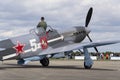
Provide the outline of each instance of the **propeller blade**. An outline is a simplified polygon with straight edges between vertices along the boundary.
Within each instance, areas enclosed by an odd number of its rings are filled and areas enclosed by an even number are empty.
[[[88,27],[88,25],[91,19],[93,11],[93,8],[91,7],[88,12],[87,14],[85,23],[85,27]],[[91,42],[93,42],[89,35],[87,34],[86,34],[88,38],[90,41]],[[94,48],[97,53],[99,52],[97,48],[95,46]]]
[[[89,35],[87,33],[87,36],[91,43],[92,42],[93,42]],[[98,53],[99,52],[97,48],[98,47],[94,47],[95,51]]]
[[[87,33],[87,36],[91,43],[92,42],[93,42],[89,35]]]
[[[98,47],[94,47],[95,51],[98,53],[99,52],[97,48]]]
[[[93,10],[93,8],[91,7],[88,12],[86,18],[85,27],[88,27],[89,22],[90,22]]]

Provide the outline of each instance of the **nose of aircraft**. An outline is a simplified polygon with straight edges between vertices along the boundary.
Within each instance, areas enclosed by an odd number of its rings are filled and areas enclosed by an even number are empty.
[[[89,34],[91,31],[88,27],[85,27],[86,34]]]

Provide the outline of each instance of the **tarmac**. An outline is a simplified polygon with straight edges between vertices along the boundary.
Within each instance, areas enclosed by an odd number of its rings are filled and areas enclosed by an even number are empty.
[[[22,66],[18,66],[15,61],[11,60],[13,61],[6,61],[2,63],[1,61],[0,64],[0,80],[120,80],[120,61],[94,61],[94,65],[93,65],[92,69],[84,69],[83,63],[84,63],[83,61],[69,60],[52,60],[50,61],[50,65],[47,67],[42,67],[39,61],[33,62],[31,62],[26,65]]]

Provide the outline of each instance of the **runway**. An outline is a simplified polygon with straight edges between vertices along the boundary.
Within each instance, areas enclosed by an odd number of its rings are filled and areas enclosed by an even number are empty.
[[[5,61],[3,64],[1,61],[0,66],[0,80],[119,80],[120,78],[120,61],[94,61],[94,65],[93,65],[92,69],[88,70],[84,69],[83,62],[84,61],[67,60],[51,60],[50,62],[50,66],[45,68],[43,68],[39,62],[31,62],[28,64],[24,66],[20,66],[16,65],[16,61]]]

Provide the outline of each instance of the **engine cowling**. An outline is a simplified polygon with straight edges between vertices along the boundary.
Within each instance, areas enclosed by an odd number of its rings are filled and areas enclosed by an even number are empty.
[[[85,27],[76,27],[72,28],[72,30],[69,30],[66,32],[62,34],[65,36],[65,40],[68,40],[73,42],[78,43],[84,40],[87,34],[89,34],[90,30],[89,30]]]

